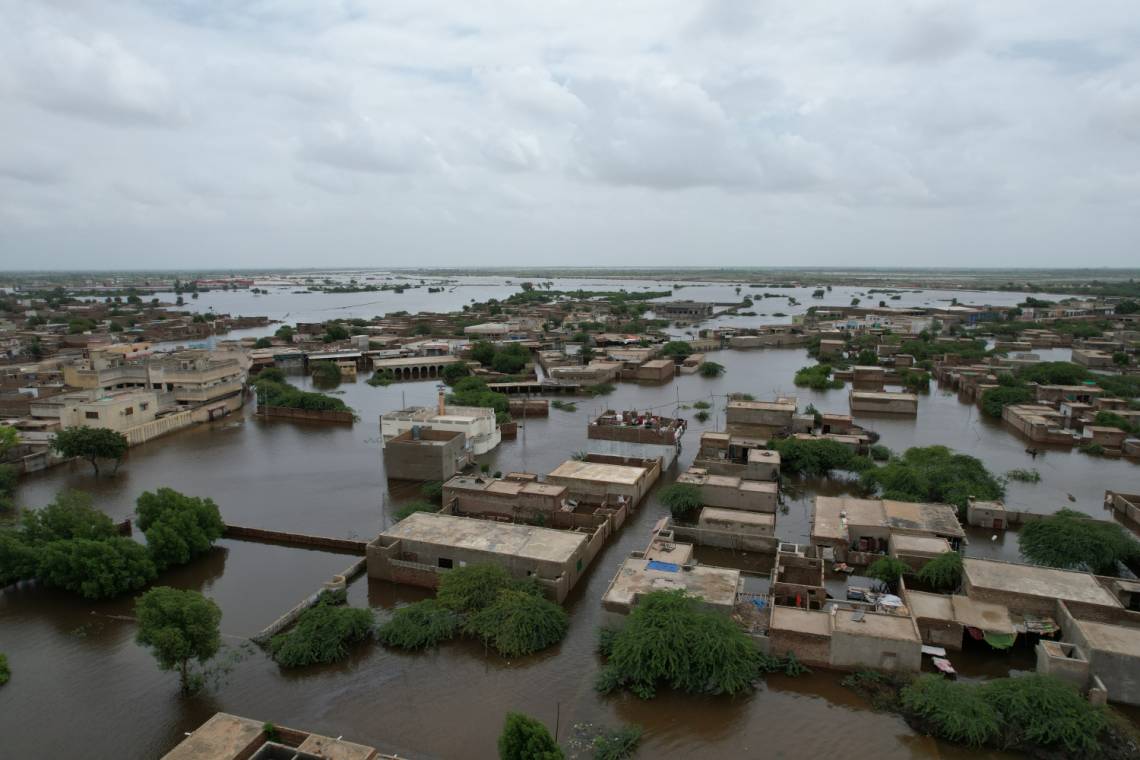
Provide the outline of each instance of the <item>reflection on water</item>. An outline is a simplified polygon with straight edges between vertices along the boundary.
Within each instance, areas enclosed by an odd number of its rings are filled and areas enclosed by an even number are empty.
[[[756,695],[734,698],[699,698],[663,692],[650,703],[625,695],[599,697],[593,686],[600,665],[595,650],[601,595],[623,557],[645,546],[649,529],[667,510],[652,496],[610,545],[601,550],[590,572],[566,602],[572,619],[567,639],[550,652],[517,661],[502,660],[474,642],[454,642],[417,656],[367,646],[343,664],[285,674],[259,651],[240,662],[216,694],[186,700],[178,696],[175,677],[158,670],[149,654],[134,644],[130,600],[94,604],[45,590],[22,588],[0,594],[0,649],[9,653],[14,680],[0,692],[6,755],[16,757],[66,756],[80,748],[92,757],[154,757],[217,709],[358,740],[414,757],[491,758],[505,711],[522,710],[560,727],[564,739],[573,723],[636,722],[646,727],[644,757],[836,756],[861,755],[889,758],[978,756],[913,734],[898,717],[874,713],[839,685],[840,675],[820,672],[798,680],[772,676]],[[213,497],[229,522],[342,537],[370,538],[391,521],[392,506],[419,497],[414,485],[388,484],[378,443],[378,416],[382,411],[435,401],[434,382],[405,383],[377,389],[359,381],[339,386],[362,420],[351,428],[259,420],[247,414],[180,432],[132,451],[116,477],[93,478],[88,467],[62,467],[27,479],[17,494],[22,505],[44,505],[63,486],[94,491],[99,505],[117,519],[129,515],[140,492],[162,486]],[[492,470],[548,472],[586,444],[586,419],[605,407],[674,410],[679,401],[712,400],[715,412],[705,424],[692,419],[681,458],[666,482],[693,459],[701,431],[722,426],[725,394],[744,390],[761,399],[787,393],[824,411],[847,412],[846,390],[814,392],[792,386],[793,371],[810,361],[802,349],[719,353],[728,372],[716,380],[687,375],[659,388],[620,384],[611,397],[581,400],[577,410],[528,420],[518,436],[484,458]],[[1037,467],[1043,478],[1039,484],[1010,483],[1008,502],[1017,508],[1047,511],[1068,505],[1100,517],[1104,488],[1128,489],[1136,474],[1130,463],[1053,450],[1031,462],[1022,441],[936,389],[921,399],[918,419],[875,419],[868,423],[893,450],[940,443],[980,457],[998,474],[1016,467]],[[346,556],[225,540],[198,562],[164,575],[162,582],[203,591],[219,600],[225,634],[248,637],[350,562]],[[801,543],[807,539],[812,496],[851,488],[836,481],[804,481],[777,521],[780,538]],[[350,599],[387,615],[397,605],[426,597],[426,591],[361,579],[350,587]],[[1023,651],[996,660],[968,651],[954,662],[967,677],[1033,667]],[[1011,559],[1018,555],[1015,535],[970,532],[970,554]]]

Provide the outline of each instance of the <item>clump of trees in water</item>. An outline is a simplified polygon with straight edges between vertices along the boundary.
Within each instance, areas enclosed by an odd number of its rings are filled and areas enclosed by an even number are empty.
[[[298,667],[335,662],[343,659],[350,654],[350,645],[362,642],[372,637],[374,629],[374,617],[371,609],[347,606],[345,591],[331,592],[326,591],[321,593],[315,604],[300,615],[295,625],[285,632],[271,637],[268,648],[273,660],[285,667]]]
[[[794,378],[794,385],[801,387],[808,387],[814,390],[821,391],[829,389],[839,389],[844,387],[844,381],[832,377],[832,366],[828,364],[818,364],[813,366],[804,367],[796,371]]]
[[[1019,548],[1023,559],[1035,564],[1066,569],[1083,570],[1100,575],[1118,576],[1120,563],[1131,564],[1140,563],[1140,544],[1120,524],[1095,519],[1075,510],[1063,509],[1051,516],[1026,523],[1019,533]]]
[[[662,686],[691,693],[734,694],[748,691],[763,673],[780,671],[790,675],[798,675],[808,670],[791,655],[775,658],[762,653],[748,635],[727,616],[701,608],[699,600],[686,595],[683,590],[652,592],[641,597],[621,628],[600,628],[599,651],[607,659],[595,686],[604,693],[625,689],[644,699],[651,699]]]
[[[891,459],[881,466],[867,469],[861,475],[861,486],[869,492],[880,493],[882,498],[904,501],[945,503],[955,505],[961,510],[965,510],[968,498],[972,496],[982,500],[1000,499],[1004,494],[1004,486],[977,458],[954,452],[945,446],[912,447],[899,456]]]
[[[1004,373],[998,376],[999,386],[983,392],[981,402],[983,413],[994,418],[1000,418],[1004,406],[1013,403],[1025,403],[1031,401],[1036,397],[1030,384],[1047,385],[1078,385],[1093,382],[1112,396],[1127,399],[1140,398],[1140,375],[1096,375],[1086,368],[1070,362],[1060,361],[1043,363],[1017,368],[1013,373]]]
[[[209,549],[222,534],[224,527],[216,504],[210,500],[189,497],[167,488],[161,488],[155,493],[145,492],[139,497],[137,512],[140,526],[147,538],[146,547],[120,534],[109,517],[94,507],[90,494],[78,491],[64,491],[42,509],[24,511],[16,525],[0,530],[0,587],[28,579],[94,599],[111,598],[139,589],[154,579],[160,571],[173,565],[184,564]]]
[[[836,441],[825,439],[806,440],[794,438],[769,440],[768,447],[781,455],[781,471],[789,475],[797,475],[809,477],[824,477],[834,470],[861,472],[874,466],[870,458],[857,454],[852,448]]]
[[[258,402],[267,406],[297,409],[329,411],[354,411],[341,400],[322,393],[302,391],[288,383],[283,372],[277,368],[268,368],[261,371],[252,384],[257,393]]]
[[[500,565],[482,564],[451,569],[442,575],[436,598],[417,602],[398,609],[389,620],[380,627],[378,635],[382,643],[393,647],[416,650],[436,646],[461,634],[479,639],[503,656],[516,657],[542,650],[562,640],[568,628],[568,617],[562,607],[544,598],[541,588],[533,579],[514,579]]]
[[[221,611],[215,602],[192,590],[182,590],[169,587],[156,587],[141,595],[135,603],[135,612],[138,622],[136,643],[150,648],[161,670],[173,670],[179,673],[181,692],[185,694],[197,693],[203,684],[203,675],[192,669],[193,660],[203,665],[217,653],[221,645],[220,627]]]

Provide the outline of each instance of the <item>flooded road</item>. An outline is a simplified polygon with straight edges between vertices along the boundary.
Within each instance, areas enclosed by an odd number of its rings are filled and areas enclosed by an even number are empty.
[[[559,647],[517,662],[485,655],[482,646],[456,641],[428,654],[408,655],[371,645],[339,665],[296,672],[283,672],[258,650],[241,651],[241,639],[262,627],[350,562],[346,556],[225,540],[206,558],[162,577],[160,582],[200,590],[216,599],[223,611],[222,629],[241,658],[215,690],[196,698],[180,698],[174,675],[159,671],[149,653],[135,646],[130,599],[98,604],[35,588],[0,593],[0,651],[7,652],[14,677],[0,692],[0,728],[4,757],[148,758],[158,756],[217,710],[350,738],[416,758],[492,758],[505,711],[524,710],[567,737],[573,724],[635,722],[646,728],[641,757],[833,757],[853,754],[885,758],[979,757],[975,753],[917,736],[897,717],[872,712],[828,671],[796,679],[771,676],[756,694],[735,698],[705,698],[663,693],[648,703],[629,696],[602,697],[592,688],[600,664],[594,652],[602,593],[624,556],[645,545],[650,527],[666,511],[653,494],[606,548],[567,601],[571,629]],[[379,446],[378,414],[405,405],[434,403],[437,388],[431,381],[374,388],[357,381],[336,389],[361,417],[355,427],[311,426],[255,419],[250,413],[184,431],[131,451],[116,477],[93,478],[87,466],[66,466],[25,479],[17,496],[20,504],[39,507],[63,487],[92,491],[99,506],[115,518],[127,517],[141,491],[164,486],[215,499],[228,522],[368,540],[389,523],[393,504],[417,497],[407,486],[388,489]],[[609,397],[579,400],[577,412],[551,411],[551,417],[527,420],[516,441],[507,441],[484,459],[493,470],[546,473],[587,445],[586,421],[602,407],[674,410],[679,404],[711,399],[716,413],[704,424],[691,420],[680,461],[661,479],[667,483],[695,456],[700,431],[724,426],[724,395],[739,390],[761,399],[787,393],[824,411],[847,413],[847,390],[814,392],[792,386],[794,370],[811,362],[803,349],[717,353],[728,372],[716,380],[687,375],[659,388],[622,384]],[[998,475],[1016,467],[1036,467],[1043,477],[1039,484],[1010,483],[1007,504],[1044,513],[1067,505],[1101,518],[1104,489],[1133,490],[1140,470],[1129,463],[1052,450],[1033,462],[1016,436],[934,387],[921,401],[918,418],[862,420],[892,449],[939,443],[979,457]],[[842,488],[842,483],[805,483],[777,520],[778,534],[787,541],[806,541],[813,494]],[[384,613],[398,604],[425,597],[422,590],[360,579],[349,588],[352,601]],[[1008,662],[963,656],[964,675],[1033,667],[1026,651],[1014,650]],[[969,554],[1016,559],[1016,536],[1008,533],[996,541],[972,534]]]

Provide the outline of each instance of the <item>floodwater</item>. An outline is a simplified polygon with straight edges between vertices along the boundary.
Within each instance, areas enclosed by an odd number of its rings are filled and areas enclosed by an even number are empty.
[[[472,643],[453,642],[432,653],[409,655],[375,645],[362,648],[343,664],[297,672],[283,672],[260,651],[240,643],[351,562],[343,555],[224,540],[206,557],[160,578],[162,583],[202,590],[223,609],[222,629],[238,661],[216,687],[200,697],[180,698],[174,674],[159,672],[149,653],[134,644],[130,600],[95,603],[36,588],[10,589],[0,593],[0,649],[9,656],[13,678],[0,692],[0,733],[5,757],[145,758],[159,756],[217,710],[361,741],[406,756],[422,758],[492,758],[505,711],[520,710],[540,718],[566,740],[574,723],[644,725],[642,757],[832,757],[856,754],[886,758],[977,757],[974,753],[917,735],[895,716],[874,713],[827,671],[795,679],[771,676],[755,694],[734,698],[695,697],[664,692],[652,701],[596,694],[593,685],[601,662],[594,653],[601,595],[624,556],[645,545],[650,527],[666,511],[653,495],[604,550],[567,602],[571,629],[560,646],[520,661],[507,661]],[[318,426],[259,420],[246,413],[172,435],[132,451],[116,476],[94,479],[86,466],[63,467],[25,479],[17,496],[23,506],[42,506],[62,487],[92,491],[100,507],[117,519],[128,516],[140,492],[162,486],[213,498],[232,523],[341,537],[370,538],[389,522],[393,504],[416,497],[415,489],[386,482],[379,445],[378,414],[404,405],[434,403],[434,382],[401,383],[378,389],[357,381],[336,389],[361,417],[356,426]],[[687,375],[658,388],[621,383],[610,397],[578,401],[578,410],[525,421],[518,436],[484,458],[491,470],[548,472],[586,444],[586,421],[602,407],[671,410],[701,399],[712,400],[715,413],[705,424],[692,420],[677,469],[691,462],[701,430],[722,427],[725,395],[738,390],[762,399],[788,393],[825,411],[847,412],[846,390],[814,392],[792,386],[794,370],[811,362],[802,349],[717,353],[728,372],[716,380]],[[996,474],[1017,467],[1036,467],[1043,477],[1039,484],[1010,483],[1009,505],[1047,512],[1066,505],[1100,517],[1104,489],[1135,490],[1135,464],[1052,450],[1032,461],[1016,436],[935,388],[921,400],[918,418],[862,420],[892,449],[940,443],[982,458]],[[843,483],[804,483],[778,518],[778,532],[786,541],[806,541],[813,493],[842,491]],[[351,601],[385,614],[396,606],[426,596],[421,590],[361,579],[350,586]],[[954,660],[967,678],[1033,668],[1030,652],[1018,650],[994,657],[967,652]],[[970,555],[1016,558],[1016,535],[971,535]]]

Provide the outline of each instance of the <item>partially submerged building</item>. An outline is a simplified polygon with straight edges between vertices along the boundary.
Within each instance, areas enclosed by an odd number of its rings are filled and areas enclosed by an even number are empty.
[[[496,422],[495,411],[488,408],[459,406],[444,404],[442,393],[437,407],[412,407],[382,414],[380,420],[381,425],[382,447],[394,438],[417,427],[436,430],[464,433],[465,443],[476,457],[495,448],[501,441],[501,433]]]
[[[747,480],[734,476],[711,474],[702,468],[692,467],[677,478],[676,482],[696,486],[700,491],[702,502],[705,506],[722,507],[728,509],[775,513],[778,499],[778,483],[774,481],[763,481]]]
[[[499,564],[515,578],[534,578],[552,599],[561,602],[581,577],[607,537],[602,530],[562,530],[429,512],[415,513],[393,525],[367,545],[367,573],[372,578],[433,588],[438,586],[440,574],[456,567],[484,563]]]
[[[888,500],[817,496],[814,503],[811,527],[811,544],[824,556],[831,555],[835,561],[856,565],[865,565],[890,552],[892,537],[900,536],[943,538],[951,549],[958,549],[965,540],[965,533],[957,518],[957,511],[952,505]]]
[[[637,506],[660,476],[661,459],[628,459],[588,454],[585,459],[569,459],[547,475],[547,482],[562,485],[567,488],[572,499],[594,504],[628,505],[631,509]]]
[[[672,418],[645,412],[607,410],[588,423],[587,436],[590,453],[627,458],[649,459],[662,458],[662,467],[667,468],[672,464],[680,450],[682,437],[688,423],[682,418]]]
[[[388,478],[395,479],[425,481],[445,481],[473,462],[471,450],[467,447],[465,433],[454,430],[435,429],[428,427],[414,426],[409,430],[405,431],[386,441],[383,450],[385,474]]]
[[[463,475],[451,478],[443,484],[442,500],[445,505],[452,505],[456,513],[463,515],[475,515],[488,518],[527,522],[545,521],[549,523],[555,513],[574,511],[568,500],[567,487],[556,484],[539,482],[536,475],[525,473],[509,473],[503,480],[482,475]]]
[[[396,756],[381,753],[375,748],[337,738],[325,736],[226,713],[218,712],[179,742],[172,750],[162,756],[163,760],[397,760]]]
[[[730,400],[726,407],[726,424],[728,433],[767,440],[771,438],[787,436],[793,432],[793,418],[797,412],[796,400],[791,398],[779,398],[773,402],[760,401]]]
[[[722,432],[707,431],[701,434],[699,452],[692,465],[707,470],[710,474],[735,476],[748,480],[775,481],[779,479],[781,460],[779,452],[765,448],[767,440]]]
[[[849,395],[849,404],[852,414],[886,414],[916,416],[918,411],[918,395],[909,393],[891,392],[853,391]]]

